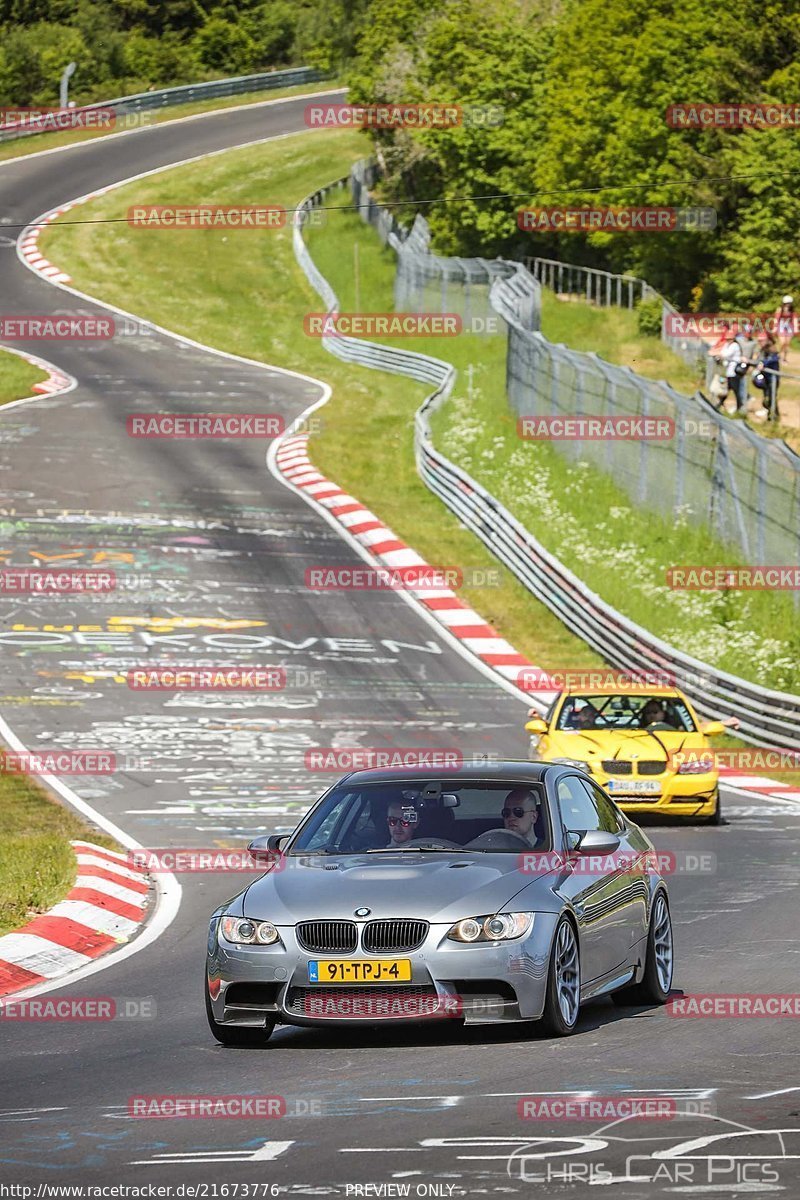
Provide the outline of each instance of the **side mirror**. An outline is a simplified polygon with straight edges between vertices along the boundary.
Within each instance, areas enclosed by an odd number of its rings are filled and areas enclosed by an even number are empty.
[[[603,855],[610,854],[617,850],[620,844],[620,838],[609,832],[598,830],[590,830],[579,836],[577,841],[574,845],[570,845],[570,849],[582,855]],[[570,842],[577,835],[570,833],[567,838]]]
[[[252,840],[248,845],[247,850],[254,862],[261,865],[271,865],[280,851],[281,843],[285,841],[289,835],[262,835]]]
[[[718,736],[726,733],[726,726],[720,721],[709,721],[700,724],[700,732],[707,736]]]
[[[535,718],[528,721],[524,728],[528,733],[541,735],[546,734],[548,730],[547,722],[540,718]]]

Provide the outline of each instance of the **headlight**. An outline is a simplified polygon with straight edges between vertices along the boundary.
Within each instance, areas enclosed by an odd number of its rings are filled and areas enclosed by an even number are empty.
[[[269,921],[258,922],[245,918],[226,916],[220,920],[220,932],[226,941],[236,944],[244,944],[265,945],[274,944],[280,940],[276,927]]]
[[[464,943],[501,941],[518,938],[528,933],[533,923],[534,914],[523,912],[481,916],[464,919],[452,926],[447,935],[449,939]]]
[[[678,767],[677,774],[681,775],[696,774],[705,774],[714,770],[714,765],[710,759],[692,759],[681,763]]]
[[[556,763],[585,771],[587,773],[592,773],[592,765],[587,761],[561,757],[551,760]]]

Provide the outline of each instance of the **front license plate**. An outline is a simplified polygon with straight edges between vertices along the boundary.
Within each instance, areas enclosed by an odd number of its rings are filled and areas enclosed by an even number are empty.
[[[409,982],[412,976],[410,960],[390,960],[312,960],[308,962],[308,977],[311,984],[333,983],[339,984],[392,983]]]
[[[641,795],[659,795],[661,791],[661,783],[655,780],[610,779],[606,785],[609,792],[616,795],[628,795],[632,796]]]

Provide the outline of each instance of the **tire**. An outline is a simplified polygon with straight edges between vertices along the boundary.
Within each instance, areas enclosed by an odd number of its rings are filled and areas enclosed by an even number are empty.
[[[705,824],[713,826],[719,826],[723,824],[721,798],[718,789],[716,795],[716,806],[711,816],[704,819]]]
[[[214,1038],[223,1046],[249,1048],[265,1046],[275,1027],[276,1021],[268,1021],[264,1027],[251,1028],[217,1023],[214,1017],[210,998],[206,983],[205,992],[205,1003],[206,1013],[210,1030]]]
[[[611,994],[611,1000],[618,1006],[664,1005],[668,997],[672,981],[672,971],[674,955],[671,919],[666,892],[659,890],[654,898],[648,935],[644,975],[641,981]]]
[[[570,1035],[576,1027],[580,1008],[580,960],[577,936],[571,921],[563,915],[556,926],[550,960],[544,1011],[539,1026],[545,1034],[552,1037],[562,1037]]]

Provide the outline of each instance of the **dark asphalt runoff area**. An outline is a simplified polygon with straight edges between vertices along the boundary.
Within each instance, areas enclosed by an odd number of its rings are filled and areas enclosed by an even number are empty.
[[[331,746],[440,748],[525,758],[524,705],[476,668],[399,596],[390,592],[311,592],[303,585],[305,568],[362,562],[336,531],[268,471],[264,440],[142,440],[126,436],[126,415],[141,412],[260,412],[294,419],[321,395],[314,382],[249,365],[155,332],[98,343],[54,342],[24,345],[78,379],[73,391],[0,412],[0,545],[6,565],[33,566],[45,563],[116,571],[118,588],[101,597],[0,598],[0,713],[28,749],[104,749],[117,755],[113,774],[65,778],[74,792],[148,848],[241,845],[254,833],[288,831],[333,777],[308,768],[307,750]],[[606,999],[586,1006],[574,1037],[548,1042],[529,1026],[322,1031],[279,1028],[263,1050],[225,1049],[211,1039],[203,1012],[202,977],[208,913],[243,886],[241,875],[183,874],[181,909],[162,935],[138,953],[48,995],[145,999],[155,1017],[105,1022],[0,1022],[0,1196],[59,1196],[58,1186],[170,1186],[162,1195],[211,1197],[309,1195],[408,1197],[582,1195],[607,1184],[621,1197],[778,1192],[796,1196],[800,1182],[800,1042],[793,1019],[678,1019],[661,1009],[616,1009]],[[706,855],[708,870],[675,875],[669,880],[676,937],[675,988],[686,993],[795,993],[800,973],[798,902],[800,806],[727,793],[723,827],[659,826],[648,831],[659,849]],[[303,129],[303,99],[218,114],[0,165],[0,216],[13,227],[105,185],[174,161]],[[125,681],[129,668],[152,664],[285,666],[288,686],[276,692],[231,696],[130,690]],[[288,1111],[281,1119],[140,1119],[127,1115],[130,1096],[230,1094],[282,1095]],[[522,1120],[517,1113],[521,1097],[540,1094],[675,1098],[671,1120]],[[102,305],[79,300],[32,274],[0,239],[2,310],[5,314],[104,313]]]

